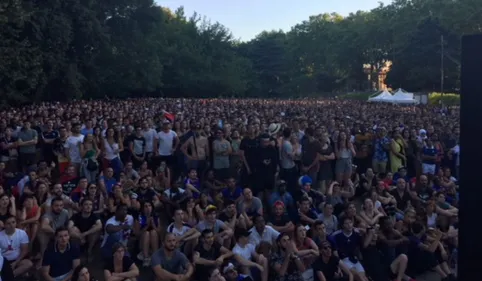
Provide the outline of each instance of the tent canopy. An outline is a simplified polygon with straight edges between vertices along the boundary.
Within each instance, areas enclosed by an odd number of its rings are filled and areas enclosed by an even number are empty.
[[[384,90],[379,94],[374,97],[372,97],[367,100],[370,102],[381,102],[386,101],[392,98],[392,94],[386,90]]]
[[[393,96],[398,98],[401,99],[411,99],[409,100],[413,99],[413,93],[409,93],[400,88],[401,89],[399,89],[395,92]]]

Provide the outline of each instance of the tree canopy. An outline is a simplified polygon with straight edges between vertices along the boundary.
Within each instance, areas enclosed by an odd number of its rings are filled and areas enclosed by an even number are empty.
[[[153,0],[47,0],[43,1],[25,0],[5,0],[0,2],[0,101],[9,104],[47,100],[68,100],[85,98],[154,96],[158,95],[191,97],[224,96],[261,96],[280,97],[319,93],[323,94],[367,89],[367,74],[375,74],[390,61],[391,65],[386,82],[393,87],[403,87],[412,91],[431,91],[440,89],[442,58],[443,51],[444,89],[455,90],[459,84],[461,36],[482,31],[482,0],[396,0],[390,5],[382,5],[370,11],[359,11],[344,17],[335,13],[314,15],[293,27],[290,31],[263,31],[254,39],[248,42],[240,42],[221,23],[213,23],[196,14],[186,16],[182,7],[174,11],[156,5]]]

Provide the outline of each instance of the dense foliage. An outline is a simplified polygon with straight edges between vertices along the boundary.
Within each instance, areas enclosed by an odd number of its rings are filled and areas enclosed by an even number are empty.
[[[392,61],[392,66],[386,82],[394,88],[402,87],[411,91],[440,90],[441,46],[443,34],[445,90],[457,90],[459,79],[461,35],[482,31],[482,0],[395,0],[392,5],[378,7],[369,12],[360,11],[345,17],[333,13],[314,16],[295,26],[287,33],[279,31],[264,31],[253,40],[243,43],[236,41],[231,33],[219,23],[210,23],[196,14],[186,18],[182,8],[174,12],[155,5],[153,0],[2,0],[0,4],[0,100],[4,103],[15,103],[45,100],[68,100],[82,98],[121,97],[148,95],[189,96],[236,95],[243,96],[295,96],[307,93],[329,93],[358,90],[366,90],[368,73],[364,73],[363,64],[369,64],[374,75],[386,61]]]

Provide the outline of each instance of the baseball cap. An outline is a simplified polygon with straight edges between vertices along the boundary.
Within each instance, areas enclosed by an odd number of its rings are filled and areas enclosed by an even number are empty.
[[[228,264],[228,265],[224,267],[223,272],[223,274],[229,273],[228,272],[236,269],[234,265],[231,263]]]

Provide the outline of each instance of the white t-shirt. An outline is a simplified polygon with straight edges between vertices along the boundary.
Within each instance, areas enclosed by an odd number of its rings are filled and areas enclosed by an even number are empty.
[[[155,138],[157,134],[156,130],[152,129],[148,129],[147,131],[143,130],[142,133],[143,137],[144,137],[146,142],[145,147],[146,153],[150,153],[154,151],[153,146],[154,138]]]
[[[120,241],[119,242],[125,245],[126,245],[131,233],[131,230],[134,224],[134,220],[132,216],[131,215],[127,215],[124,222],[117,221],[115,217],[116,216],[114,216],[107,220],[106,224],[105,222],[104,237],[101,246],[102,248],[106,242],[109,235],[105,229],[106,229],[108,225],[112,225],[116,226],[126,224],[130,226],[131,226],[131,228],[127,230],[122,230],[122,237]]]
[[[21,252],[21,246],[25,244],[29,245],[29,239],[27,234],[24,230],[16,229],[14,233],[10,237],[4,230],[0,232],[0,246],[1,252],[3,257],[9,261],[14,261],[20,256]]]
[[[104,142],[104,147],[105,145],[104,151],[105,153],[104,158],[108,160],[112,160],[119,157],[119,155],[120,154],[116,153],[120,148],[119,149],[119,144],[114,142],[112,145],[105,139]]]
[[[460,147],[458,144],[453,148],[452,147],[453,151],[453,152],[456,156],[456,166],[459,166],[460,164],[460,156],[459,158],[460,152]]]
[[[253,244],[249,243],[243,248],[238,244],[236,244],[232,250],[233,253],[240,256],[245,259],[247,260],[251,260],[253,255],[256,251],[256,247]]]
[[[270,226],[265,226],[265,228],[262,234],[260,235],[257,231],[255,227],[253,227],[249,230],[251,233],[249,237],[249,241],[256,246],[257,246],[262,242],[260,241],[266,242],[272,245],[277,238],[280,233]]]
[[[82,159],[80,153],[80,143],[82,143],[84,139],[84,135],[80,135],[78,136],[69,136],[66,141],[64,147],[68,149],[69,151],[69,156],[71,163],[81,163]]]
[[[167,231],[169,233],[173,233],[175,236],[180,237],[187,233],[191,228],[189,225],[185,224],[179,229],[180,228],[176,228],[174,223],[172,223],[168,226]]]
[[[2,269],[4,264],[4,260],[3,256],[0,255],[0,271]],[[0,281],[2,281],[1,275],[0,277]]]
[[[177,134],[173,131],[171,130],[168,132],[161,131],[157,133],[156,138],[158,141],[158,147],[159,155],[162,156],[168,156],[172,155],[172,151],[174,140],[177,136]]]

